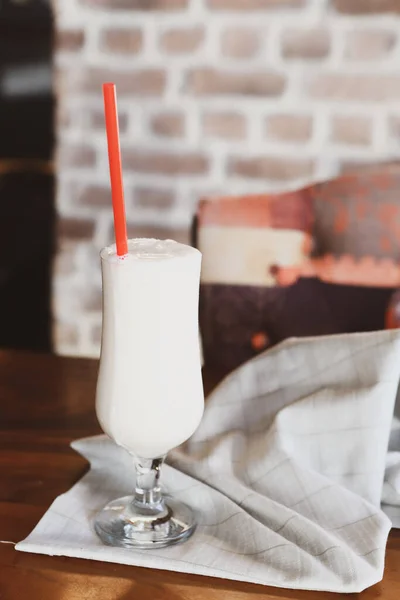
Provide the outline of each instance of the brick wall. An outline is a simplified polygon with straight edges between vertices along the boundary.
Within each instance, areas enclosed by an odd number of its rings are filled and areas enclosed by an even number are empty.
[[[112,216],[110,204],[107,155],[102,111],[101,82],[113,79],[118,86],[128,222],[130,235],[151,235],[186,240],[191,217],[200,195],[288,189],[312,180],[325,178],[356,165],[400,156],[400,0],[54,0],[56,21],[56,91],[58,98],[58,173],[59,249],[55,266],[54,303],[56,348],[61,353],[97,355],[101,323],[99,249],[112,241]]]

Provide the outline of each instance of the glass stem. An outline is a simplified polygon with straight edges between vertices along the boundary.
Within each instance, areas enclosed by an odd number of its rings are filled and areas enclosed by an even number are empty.
[[[148,506],[163,505],[163,499],[159,483],[161,467],[165,457],[150,459],[135,457],[136,481],[134,493],[134,503]]]

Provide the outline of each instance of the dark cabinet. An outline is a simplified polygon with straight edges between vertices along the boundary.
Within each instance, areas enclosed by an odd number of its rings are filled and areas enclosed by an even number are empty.
[[[0,0],[0,158],[39,158],[48,159],[52,156],[53,140],[53,100],[51,84],[51,64],[53,36],[52,17],[50,4],[41,0]]]
[[[50,2],[43,0],[0,0],[0,346],[45,351],[51,350],[51,269],[54,247],[55,214],[54,207],[54,180],[50,163],[53,153],[53,138],[54,100],[52,90],[52,68],[53,21]]]

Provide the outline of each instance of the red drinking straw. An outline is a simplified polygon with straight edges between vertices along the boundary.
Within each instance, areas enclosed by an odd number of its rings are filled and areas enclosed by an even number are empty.
[[[121,156],[119,136],[119,130],[117,110],[116,89],[115,84],[111,83],[103,83],[103,89],[106,129],[107,135],[109,162],[111,185],[112,199],[117,255],[122,257],[128,253],[127,235],[122,174]]]

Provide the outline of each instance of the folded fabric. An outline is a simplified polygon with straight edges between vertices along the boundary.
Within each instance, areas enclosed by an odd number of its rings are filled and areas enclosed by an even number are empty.
[[[171,453],[161,479],[165,490],[189,504],[197,511],[199,524],[195,535],[184,544],[160,550],[132,550],[102,546],[91,524],[95,513],[109,500],[130,493],[134,474],[131,458],[104,435],[74,442],[73,447],[90,461],[91,469],[73,488],[56,500],[28,538],[16,546],[18,550],[84,558],[200,574],[282,587],[341,592],[358,592],[379,581],[383,577],[385,548],[391,522],[381,508],[381,501],[396,526],[400,526],[400,431],[397,420],[389,443],[400,373],[400,334],[395,331],[288,340],[247,363],[226,378],[209,397],[201,425],[191,440]]]

